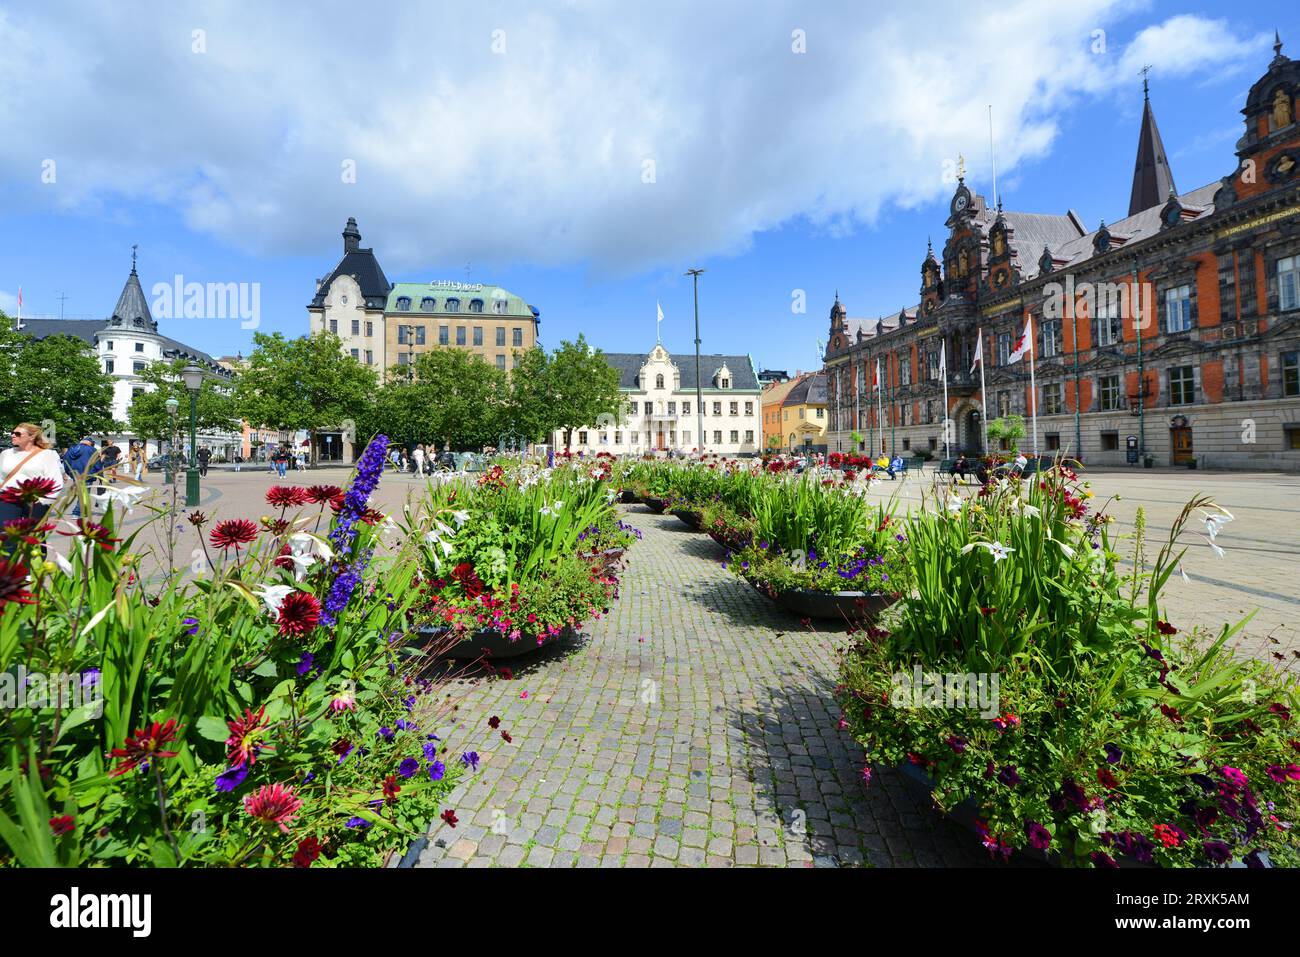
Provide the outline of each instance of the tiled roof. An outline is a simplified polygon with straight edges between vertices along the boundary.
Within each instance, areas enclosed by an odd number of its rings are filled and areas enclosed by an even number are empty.
[[[794,388],[790,390],[782,402],[782,406],[792,406],[804,404],[825,404],[827,400],[826,389],[826,376],[822,373],[809,373],[800,378]]]
[[[751,358],[747,355],[700,354],[700,388],[714,390],[712,382],[713,373],[725,364],[730,373],[731,383],[730,391],[761,391],[761,385],[758,380]],[[603,357],[609,365],[619,370],[621,376],[620,389],[637,391],[644,387],[636,381],[642,366],[647,362],[647,354],[635,353],[603,353]],[[681,391],[695,390],[695,356],[691,353],[671,357],[681,373]]]
[[[105,328],[106,323],[100,320],[23,319],[21,333],[37,339],[58,335],[70,335],[94,346],[97,334]]]
[[[469,303],[474,300],[482,300],[484,304],[482,315],[501,315],[531,319],[535,316],[531,308],[521,297],[499,287],[485,284],[395,283],[387,297],[386,312],[402,312],[398,308],[398,300],[404,297],[410,300],[409,313],[422,313],[421,302],[426,298],[434,299],[435,309],[425,314],[442,315],[457,315],[470,314]],[[458,299],[460,304],[458,312],[447,313],[444,306],[448,298]],[[496,312],[495,301],[505,299],[505,313]]]

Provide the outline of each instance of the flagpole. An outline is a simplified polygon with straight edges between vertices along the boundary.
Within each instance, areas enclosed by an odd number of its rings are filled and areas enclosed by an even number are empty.
[[[941,367],[943,374],[944,406],[944,418],[943,416],[945,439],[945,458],[950,458],[949,436],[950,430],[948,396],[948,373],[946,365],[946,342],[941,342]]]
[[[979,362],[981,379],[981,394],[982,416],[981,420],[982,446],[984,454],[988,455],[987,420],[987,396],[985,384],[985,362],[982,352],[982,329],[977,329],[977,348],[980,358]]]
[[[1034,331],[1032,327],[1032,317],[1028,317],[1027,324],[1029,339],[1030,368],[1031,372],[1031,411],[1033,438],[1033,448],[1036,459],[1039,455],[1035,369],[1036,361],[1036,350],[1034,346]]]
[[[882,451],[883,453],[884,437],[883,404],[883,384],[882,380],[880,359],[877,357],[876,374],[876,388],[878,399],[878,419],[877,419],[882,440]],[[874,463],[876,457],[876,453],[873,447],[872,460]]]

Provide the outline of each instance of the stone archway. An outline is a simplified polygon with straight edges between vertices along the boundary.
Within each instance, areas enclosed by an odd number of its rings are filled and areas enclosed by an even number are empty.
[[[968,455],[979,455],[984,453],[983,444],[981,410],[978,404],[968,401],[959,403],[953,411],[954,445],[951,451],[953,455],[964,453]]]

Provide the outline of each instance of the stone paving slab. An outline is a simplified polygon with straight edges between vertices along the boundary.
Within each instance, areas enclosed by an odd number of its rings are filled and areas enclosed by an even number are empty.
[[[675,518],[631,507],[624,518],[643,530],[644,538],[631,550],[619,600],[570,645],[532,655],[511,680],[461,679],[459,711],[467,724],[439,730],[454,746],[477,747],[483,763],[449,799],[461,822],[455,829],[437,821],[416,866],[636,867],[825,866],[969,866],[989,863],[976,838],[931,811],[928,800],[893,773],[877,771],[869,788],[862,783],[862,749],[838,728],[832,645],[841,635],[806,628],[721,567],[722,549]],[[485,725],[494,714],[514,740],[507,744]]]

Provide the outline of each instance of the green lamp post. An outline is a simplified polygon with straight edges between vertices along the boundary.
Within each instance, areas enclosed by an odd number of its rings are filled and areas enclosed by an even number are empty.
[[[204,371],[200,366],[189,364],[182,370],[181,375],[190,397],[190,449],[188,467],[186,475],[186,508],[199,505],[200,479],[197,462],[196,432],[197,428],[197,400],[205,375]]]

